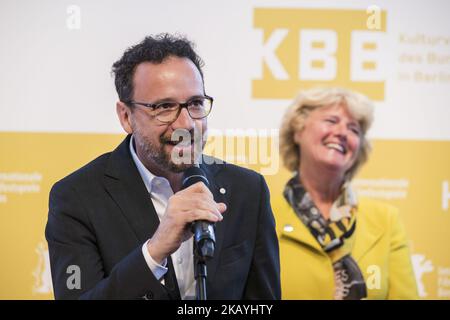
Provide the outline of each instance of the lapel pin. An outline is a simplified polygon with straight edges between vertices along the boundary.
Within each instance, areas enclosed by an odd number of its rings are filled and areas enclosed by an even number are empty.
[[[226,193],[226,189],[222,187],[222,188],[219,189],[219,191],[222,195]]]

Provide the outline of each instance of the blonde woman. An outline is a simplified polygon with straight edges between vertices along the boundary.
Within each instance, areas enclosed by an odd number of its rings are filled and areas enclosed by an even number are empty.
[[[364,95],[338,88],[304,90],[297,98],[284,117],[280,133],[280,150],[285,167],[294,174],[286,184],[283,194],[273,201],[280,246],[281,274],[283,299],[417,299],[417,291],[405,233],[395,208],[384,203],[356,197],[350,183],[355,174],[368,158],[370,147],[366,134],[373,120],[373,105]]]

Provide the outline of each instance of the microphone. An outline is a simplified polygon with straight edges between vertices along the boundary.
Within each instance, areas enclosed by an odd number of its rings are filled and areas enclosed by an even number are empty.
[[[200,258],[207,259],[212,258],[214,254],[215,244],[215,237],[214,224],[208,221],[204,220],[198,220],[193,222],[191,226],[191,230],[194,235],[194,248],[195,252]],[[182,190],[198,182],[203,182],[209,188],[209,182],[203,170],[199,167],[194,165],[186,170],[184,173],[182,184]]]

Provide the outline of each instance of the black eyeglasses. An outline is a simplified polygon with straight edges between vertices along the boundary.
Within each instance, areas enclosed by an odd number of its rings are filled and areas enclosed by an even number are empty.
[[[151,115],[159,121],[163,123],[169,123],[173,122],[177,119],[183,108],[186,108],[190,117],[193,119],[202,119],[208,116],[212,109],[213,102],[213,98],[209,96],[205,95],[206,96],[199,96],[191,98],[188,102],[182,103],[171,101],[164,101],[156,103],[147,103],[132,101],[128,101],[124,103],[131,105],[139,105],[151,109]]]

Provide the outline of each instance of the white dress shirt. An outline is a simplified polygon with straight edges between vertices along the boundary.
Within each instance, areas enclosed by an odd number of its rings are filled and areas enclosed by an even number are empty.
[[[194,278],[193,243],[193,236],[182,244],[179,249],[171,255],[172,260],[180,292],[181,298],[184,300],[195,299],[196,282]],[[159,177],[154,175],[145,167],[136,154],[134,147],[134,139],[132,135],[130,142],[130,152],[140,174],[148,191],[159,219],[161,220],[165,213],[169,197],[173,195],[173,191],[167,179],[163,177]],[[164,284],[164,276],[168,270],[166,258],[161,264],[156,263],[150,255],[147,248],[147,240],[142,247],[142,252],[149,268],[158,280]]]

